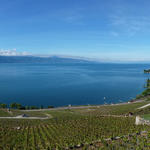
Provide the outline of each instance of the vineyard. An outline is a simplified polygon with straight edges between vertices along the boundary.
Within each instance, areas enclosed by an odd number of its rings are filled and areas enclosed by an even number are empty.
[[[115,111],[116,107],[120,107],[118,106],[106,106],[110,108],[108,110],[104,107],[94,107],[90,109],[60,110],[46,111],[41,114],[47,113],[51,114],[52,118],[45,120],[31,120],[23,119],[25,120],[13,119],[0,119],[0,150],[52,150],[75,149],[118,149],[119,146],[123,149],[130,149],[134,147],[141,148],[141,147],[150,148],[149,142],[150,140],[150,127],[145,125],[135,126],[135,117],[124,117],[121,109]],[[128,112],[132,107],[132,109],[138,107],[143,104],[132,104],[128,106],[119,106],[123,108],[124,113]],[[100,114],[122,114],[119,116],[103,116]],[[140,135],[143,131],[147,132],[146,136]],[[30,112],[31,115],[39,113],[37,112]],[[16,113],[20,113],[15,111],[14,111]]]

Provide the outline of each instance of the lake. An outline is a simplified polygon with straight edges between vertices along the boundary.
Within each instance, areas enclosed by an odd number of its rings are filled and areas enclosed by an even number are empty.
[[[56,106],[64,106],[69,104],[74,105],[100,104],[109,103],[116,103],[129,100],[137,96],[136,95],[141,93],[144,89],[143,87],[148,75],[143,74],[143,69],[150,69],[150,64],[107,64],[85,63],[51,64],[26,64],[0,63],[0,102],[7,103],[16,102],[20,103],[24,105],[33,105],[40,106],[41,104],[45,106],[51,105]]]

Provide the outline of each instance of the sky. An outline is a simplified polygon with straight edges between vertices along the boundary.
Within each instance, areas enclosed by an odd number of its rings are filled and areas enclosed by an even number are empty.
[[[150,61],[150,8],[149,10],[150,0],[0,0],[0,51],[15,51],[19,54],[23,53],[24,54],[28,53],[46,55],[62,55],[86,57],[109,61]]]

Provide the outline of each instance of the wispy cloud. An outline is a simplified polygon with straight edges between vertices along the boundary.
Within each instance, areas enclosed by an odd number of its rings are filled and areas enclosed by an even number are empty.
[[[115,29],[113,30],[122,34],[132,36],[136,35],[140,33],[145,33],[150,32],[150,22],[149,7],[148,7],[150,3],[147,0],[144,4],[142,1],[137,0],[133,1],[127,0],[114,0],[114,5],[111,6],[111,12],[110,12],[108,17],[110,22],[110,26]]]
[[[131,35],[133,35],[139,32],[142,32],[147,30],[145,29],[149,29],[150,25],[150,18],[148,17],[141,16],[137,17],[133,16],[113,16],[111,17],[112,25],[118,27],[118,28],[122,28],[124,32],[128,32]]]
[[[114,31],[111,31],[110,34],[115,37],[118,37],[119,35],[119,33]]]
[[[84,17],[84,12],[83,14],[84,9],[82,8],[73,8],[71,9],[64,9],[60,10],[60,12],[58,14],[58,18],[59,18],[67,23],[72,23],[79,24],[84,23],[82,21]]]
[[[72,15],[68,15],[64,16],[63,20],[68,23],[72,23],[81,24],[82,23],[81,19],[82,21],[83,16],[78,14],[74,14]]]
[[[113,26],[117,27],[117,28],[122,30],[124,32],[128,32],[126,33],[130,35],[130,36],[134,35],[139,32],[150,31],[150,18],[145,16],[137,16],[139,17],[135,16],[121,15],[113,15],[115,16],[111,16],[111,21]]]

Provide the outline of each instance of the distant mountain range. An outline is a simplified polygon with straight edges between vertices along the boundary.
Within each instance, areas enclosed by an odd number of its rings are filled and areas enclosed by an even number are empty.
[[[88,63],[92,61],[88,60],[90,61],[86,60],[79,58],[60,57],[54,56],[47,57],[33,56],[0,56],[0,63],[54,63],[52,64],[57,63]]]

